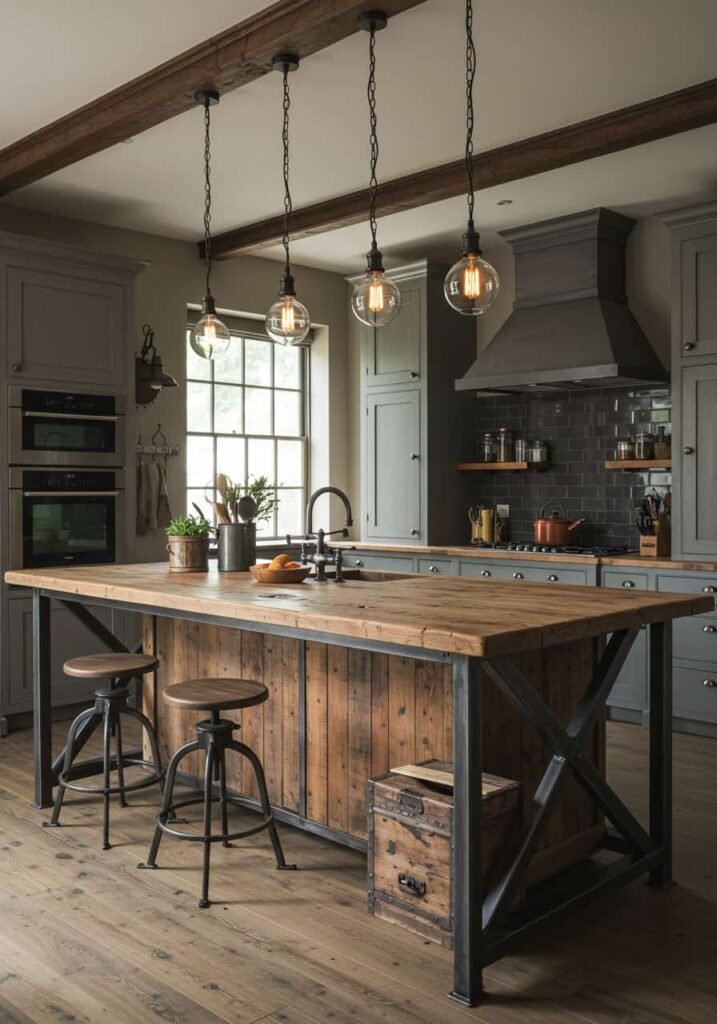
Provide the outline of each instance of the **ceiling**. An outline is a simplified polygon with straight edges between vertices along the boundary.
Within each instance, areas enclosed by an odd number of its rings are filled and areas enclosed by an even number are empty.
[[[475,0],[478,55],[476,149],[488,149],[706,80],[715,75],[714,39],[717,35],[717,2],[706,0],[506,0]],[[9,9],[0,43],[0,72],[15,103],[4,108],[0,144],[6,144],[270,4],[253,0],[77,0],[34,0],[29,4],[0,0]],[[203,116],[193,110],[8,196],[3,202],[187,240],[201,236]],[[432,0],[396,18],[377,39],[380,156],[379,175],[393,177],[460,157],[464,142],[463,0]],[[479,193],[476,211],[485,242],[500,229],[601,204],[639,215],[717,193],[717,128],[709,127]],[[366,37],[362,32],[310,57],[292,78],[292,191],[297,207],[365,186],[367,180]],[[213,113],[213,229],[219,232],[277,213],[281,208],[280,77],[269,75],[225,96]],[[379,223],[379,239],[390,262],[428,255],[451,256],[463,226],[466,204],[457,198],[386,218]],[[359,225],[295,243],[295,262],[345,272],[361,268],[367,243],[366,227]],[[28,52],[33,54],[33,88],[20,97],[16,84],[24,77]],[[263,250],[260,255],[277,258],[278,250]]]

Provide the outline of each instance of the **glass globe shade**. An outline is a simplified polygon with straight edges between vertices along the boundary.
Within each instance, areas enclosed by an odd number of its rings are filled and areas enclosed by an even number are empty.
[[[230,332],[223,322],[219,320],[215,314],[210,312],[205,312],[192,328],[190,334],[190,344],[195,353],[202,358],[210,360],[220,357],[228,350],[231,340]]]
[[[310,315],[307,309],[294,295],[284,294],[270,308],[266,317],[266,330],[270,337],[275,341],[281,344],[301,345],[305,340],[310,330]]]
[[[380,327],[393,321],[400,311],[401,295],[398,286],[382,271],[374,270],[368,272],[363,280],[354,286],[351,302],[353,312],[361,322],[370,326]]]
[[[449,304],[461,314],[469,316],[480,315],[494,303],[499,292],[499,277],[494,267],[475,253],[466,253],[449,271],[444,280],[444,294]]]

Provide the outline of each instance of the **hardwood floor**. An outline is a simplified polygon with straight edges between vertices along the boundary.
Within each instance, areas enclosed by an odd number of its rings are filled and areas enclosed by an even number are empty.
[[[64,828],[50,832],[40,828],[49,813],[31,810],[31,733],[22,731],[0,742],[0,1023],[143,1024],[157,1019],[184,1024],[348,1024],[452,1024],[468,1019],[494,1024],[676,1024],[717,1024],[717,741],[675,735],[675,871],[679,886],[667,893],[655,892],[639,882],[546,928],[517,955],[494,964],[485,972],[489,1002],[467,1011],[446,999],[451,973],[450,953],[368,916],[365,906],[365,862],[362,856],[286,827],[281,830],[287,858],[301,865],[297,873],[276,873],[267,837],[259,834],[235,849],[213,849],[212,895],[217,901],[209,910],[199,911],[200,850],[193,844],[163,841],[158,861],[163,870],[139,873],[135,866],[145,855],[159,794],[152,789],[133,796],[126,810],[113,805],[112,851],[99,850],[100,802],[69,794],[63,813]],[[631,725],[609,725],[609,762],[612,782],[633,808],[644,810],[647,733]]]

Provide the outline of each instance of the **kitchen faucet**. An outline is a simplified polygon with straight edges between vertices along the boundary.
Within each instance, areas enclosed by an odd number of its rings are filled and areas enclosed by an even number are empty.
[[[330,486],[326,486],[318,489],[312,493],[307,503],[305,525],[305,535],[301,543],[301,563],[314,563],[316,570],[316,580],[322,582],[327,580],[325,570],[326,564],[334,564],[336,569],[334,581],[338,583],[344,582],[343,573],[343,557],[341,549],[337,549],[334,553],[327,553],[325,538],[332,535],[340,534],[344,537],[348,537],[348,528],[353,525],[351,505],[348,496],[340,489]],[[332,531],[326,531],[321,528],[314,534],[313,529],[313,511],[316,500],[325,493],[337,495],[343,503],[345,510],[345,523],[342,528]],[[315,538],[316,542],[314,551],[309,553],[308,542]],[[292,537],[287,534],[287,544],[292,544]]]

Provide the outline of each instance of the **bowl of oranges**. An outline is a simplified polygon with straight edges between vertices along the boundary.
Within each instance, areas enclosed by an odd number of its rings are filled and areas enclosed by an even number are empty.
[[[300,583],[310,574],[310,567],[301,565],[293,560],[289,554],[280,554],[270,562],[252,565],[249,569],[250,573],[258,583],[275,584],[293,584]]]

